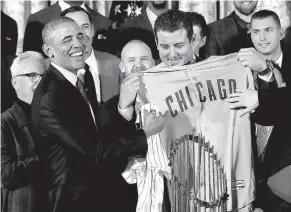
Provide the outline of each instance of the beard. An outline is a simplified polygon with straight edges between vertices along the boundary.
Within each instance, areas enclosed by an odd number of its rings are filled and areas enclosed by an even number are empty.
[[[160,2],[155,1],[151,1],[152,4],[155,9],[164,9],[166,7],[167,1],[158,1]]]

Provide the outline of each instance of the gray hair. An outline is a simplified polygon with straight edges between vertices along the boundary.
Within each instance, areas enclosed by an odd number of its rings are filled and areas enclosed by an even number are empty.
[[[19,56],[14,59],[10,69],[11,71],[11,75],[12,79],[17,75],[21,74],[21,72],[25,69],[24,64],[27,60],[31,60],[31,59],[39,61],[39,62],[44,64],[44,58],[41,53],[33,51],[28,51],[21,53]]]
[[[74,20],[68,17],[62,16],[55,18],[50,21],[45,25],[43,30],[42,31],[42,35],[43,43],[48,44],[48,43],[52,38],[54,34],[54,32],[57,26],[64,23],[74,22]]]

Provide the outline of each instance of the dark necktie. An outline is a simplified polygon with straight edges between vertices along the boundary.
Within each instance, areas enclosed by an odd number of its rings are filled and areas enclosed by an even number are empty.
[[[99,104],[98,103],[96,93],[95,85],[93,77],[91,73],[88,65],[86,63],[85,66],[84,84],[88,98],[88,99],[90,103],[95,116],[96,117],[98,109]]]
[[[77,81],[76,86],[82,96],[88,105],[89,105],[89,101],[88,98],[84,85],[82,81],[79,77],[77,77]]]

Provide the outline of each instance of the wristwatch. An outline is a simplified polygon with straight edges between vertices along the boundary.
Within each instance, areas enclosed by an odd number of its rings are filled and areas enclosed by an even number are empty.
[[[258,75],[263,76],[264,76],[270,73],[271,72],[273,72],[274,68],[274,66],[272,62],[273,61],[267,60],[266,61],[267,68],[264,70],[258,73]]]

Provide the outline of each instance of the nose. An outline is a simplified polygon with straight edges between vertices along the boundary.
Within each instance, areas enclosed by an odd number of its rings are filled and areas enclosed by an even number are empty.
[[[263,30],[260,34],[260,40],[265,40],[266,39],[265,32]]]
[[[170,57],[173,58],[175,57],[177,53],[176,52],[175,47],[172,46],[170,49]]]
[[[77,38],[76,38],[74,39],[73,40],[73,47],[81,47],[82,45],[81,41]]]
[[[143,65],[142,62],[142,60],[141,59],[137,59],[135,62],[135,66],[140,67]]]

